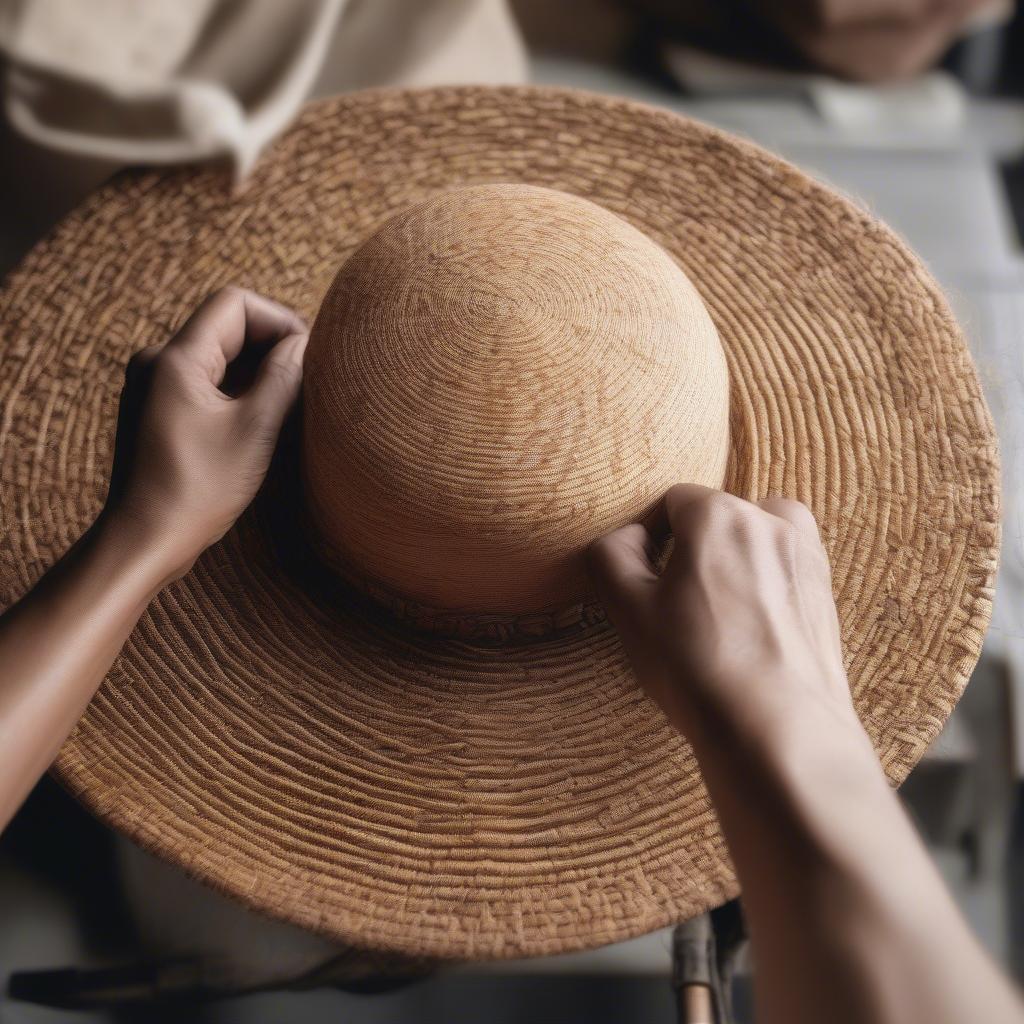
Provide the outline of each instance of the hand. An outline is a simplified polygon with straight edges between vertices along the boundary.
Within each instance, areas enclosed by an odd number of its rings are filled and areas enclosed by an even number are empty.
[[[821,1021],[917,1024],[982,1020],[1009,1024],[1023,1019],[1018,998],[974,941],[892,791],[853,708],[843,665],[828,563],[810,512],[800,503],[772,498],[757,505],[695,485],[679,485],[666,494],[661,511],[676,544],[660,575],[656,531],[637,524],[622,528],[592,545],[592,564],[598,587],[641,683],[691,741],[738,877],[755,960],[755,1007],[759,1020],[797,1024]]]
[[[134,535],[140,534],[159,549],[168,579],[186,573],[200,552],[224,535],[255,495],[267,471],[283,421],[299,393],[308,328],[295,313],[255,293],[231,287],[219,291],[204,301],[170,342],[137,352],[129,364],[119,417],[110,491],[102,519]]]
[[[658,548],[655,532],[640,524],[626,526],[597,541],[591,548],[591,564],[598,591],[642,685],[696,748],[728,735],[746,740],[779,735],[795,720],[812,720],[816,727],[849,726],[860,732],[843,666],[838,623],[831,587],[829,565],[811,512],[799,502],[773,498],[755,505],[733,496],[694,485],[677,485],[666,493],[660,513],[676,544],[663,573],[657,572]]]

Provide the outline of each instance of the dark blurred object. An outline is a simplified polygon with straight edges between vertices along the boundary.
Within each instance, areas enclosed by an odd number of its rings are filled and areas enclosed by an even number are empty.
[[[973,26],[1004,19],[1012,8],[1001,0],[833,0],[754,0],[763,16],[778,27],[812,65],[846,78],[861,81],[882,81],[908,78],[933,66],[959,38]]]
[[[9,880],[25,878],[37,879],[52,887],[67,905],[75,930],[96,956],[119,956],[137,945],[139,939],[116,866],[114,836],[48,776],[44,776],[0,837],[0,893],[6,885],[20,884]]]
[[[992,91],[1006,95],[1024,96],[1024,9],[1017,5],[1013,17],[1003,30],[997,33],[999,37],[998,67],[997,76]]]
[[[712,911],[677,925],[672,933],[672,985],[677,997],[678,1021],[682,1024],[731,1024],[735,1021],[732,996],[733,976],[748,939],[740,901],[735,899]]]
[[[365,951],[347,951],[318,968],[297,977],[263,984],[241,984],[233,971],[213,961],[195,960],[129,964],[124,966],[88,969],[64,968],[19,972],[11,975],[7,992],[10,999],[50,1007],[80,1010],[166,1003],[183,1006],[268,991],[301,991],[329,987],[366,995],[390,992],[422,980],[432,972],[432,966],[369,954]]]
[[[941,59],[962,36],[1009,19],[1014,9],[1011,0],[758,0],[626,0],[649,15],[671,36],[724,54],[794,69],[818,69],[846,79],[869,82],[905,79],[931,67]]]
[[[1008,199],[1011,214],[1013,218],[1017,233],[1018,244],[1024,243],[1024,154],[1015,160],[1002,165],[1000,169],[1002,180]]]
[[[22,254],[56,222],[117,169],[118,164],[100,158],[69,161],[61,154],[44,148],[18,135],[0,115],[0,278],[13,266]],[[0,78],[4,74],[5,62],[0,57]]]
[[[628,52],[640,20],[639,15],[620,0],[559,0],[558,4],[547,0],[511,0],[511,7],[517,24],[531,52],[549,55],[570,56],[590,62],[619,63]]]

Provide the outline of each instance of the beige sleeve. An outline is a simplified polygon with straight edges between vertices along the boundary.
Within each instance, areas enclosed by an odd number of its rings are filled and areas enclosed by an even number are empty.
[[[263,148],[287,126],[306,97],[374,85],[523,81],[526,76],[525,54],[505,0],[290,0],[286,5],[274,0],[98,0],[18,0],[0,8],[0,47],[8,60],[3,93],[7,117],[16,131],[34,143],[63,153],[127,164],[168,164],[228,156],[239,179],[251,169]]]

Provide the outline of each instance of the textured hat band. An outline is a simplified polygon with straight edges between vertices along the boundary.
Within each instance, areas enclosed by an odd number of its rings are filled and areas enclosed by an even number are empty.
[[[355,567],[312,528],[309,537],[312,547],[342,583],[369,599],[373,604],[401,623],[419,631],[457,640],[488,644],[512,645],[542,642],[581,633],[587,628],[605,621],[604,611],[597,601],[580,601],[554,610],[519,614],[481,613],[435,608],[408,598],[378,579],[370,577]]]

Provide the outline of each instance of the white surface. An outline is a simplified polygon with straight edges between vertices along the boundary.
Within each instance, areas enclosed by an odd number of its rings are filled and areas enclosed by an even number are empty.
[[[879,139],[888,139],[902,146],[908,137],[921,137],[931,146],[938,139],[954,137],[962,130],[966,119],[967,95],[957,79],[945,71],[933,71],[909,80],[879,86],[843,81],[824,75],[765,67],[729,59],[687,46],[670,45],[665,48],[665,62],[673,77],[691,94],[710,97],[767,95],[809,100],[824,127],[854,136],[868,136],[876,145]]]
[[[962,152],[975,149],[999,158],[1020,152],[1024,146],[1024,106],[1018,102],[996,98],[971,102],[959,129],[952,131],[883,130],[877,125],[864,125],[856,130],[847,126],[826,123],[810,102],[761,88],[745,95],[683,96],[620,71],[582,63],[542,58],[534,61],[531,81],[607,93],[666,107],[748,137],[780,152],[799,146],[866,153],[882,151]]]
[[[584,952],[537,958],[468,965],[462,969],[470,972],[492,974],[525,974],[534,975],[557,974],[631,975],[635,976],[652,975],[670,978],[672,965],[671,944],[672,929],[668,928],[628,941]]]

